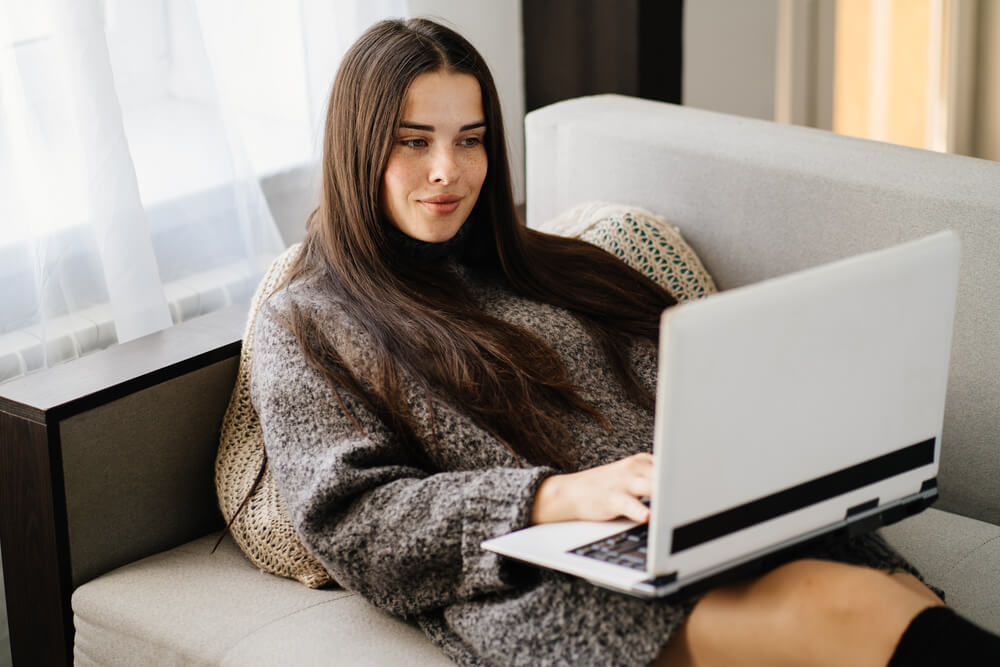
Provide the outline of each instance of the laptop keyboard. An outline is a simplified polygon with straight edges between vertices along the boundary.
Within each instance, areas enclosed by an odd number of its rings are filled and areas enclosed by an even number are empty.
[[[577,548],[569,552],[574,554],[588,557],[642,571],[646,569],[646,561],[648,534],[648,523],[639,524],[628,530]]]

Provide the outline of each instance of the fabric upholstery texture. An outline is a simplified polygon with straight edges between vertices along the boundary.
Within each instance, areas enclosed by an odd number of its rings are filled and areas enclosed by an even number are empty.
[[[60,438],[73,582],[77,586],[111,569],[188,540],[215,528],[219,524],[211,481],[214,451],[209,447],[216,442],[219,423],[232,388],[237,365],[235,358],[228,358],[71,416],[60,423]],[[109,477],[129,481],[125,485],[108,484]],[[156,531],[149,530],[150,517],[156,517]],[[146,461],[146,467],[136,467],[135,459]]]
[[[356,595],[342,590],[310,590],[293,581],[265,575],[247,561],[228,537],[215,553],[211,551],[217,532],[172,550],[132,563],[83,586],[74,594],[73,603],[76,638],[74,656],[75,665],[230,665],[235,666],[330,664],[342,659],[344,664],[395,664],[448,665],[447,659],[414,627],[375,608]]]
[[[996,583],[1000,581],[1000,527],[992,524],[934,508],[930,508],[902,522],[883,528],[881,534],[918,568],[927,580],[945,591],[947,603],[962,615],[995,633],[1000,634],[1000,597],[996,593]]]

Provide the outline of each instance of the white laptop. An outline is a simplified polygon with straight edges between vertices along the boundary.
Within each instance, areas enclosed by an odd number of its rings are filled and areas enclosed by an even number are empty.
[[[641,597],[660,597],[690,592],[763,571],[807,549],[868,531],[922,510],[937,497],[936,484],[958,277],[959,241],[955,232],[947,231],[904,244],[791,274],[667,309],[662,315],[655,425],[653,490],[649,526],[626,521],[546,523],[483,542],[484,548],[518,560],[576,575],[596,584]]]

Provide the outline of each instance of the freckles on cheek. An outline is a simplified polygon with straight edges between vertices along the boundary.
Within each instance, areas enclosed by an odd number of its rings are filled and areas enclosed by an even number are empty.
[[[483,183],[488,172],[488,162],[485,156],[483,156],[478,166],[478,180],[481,185]]]

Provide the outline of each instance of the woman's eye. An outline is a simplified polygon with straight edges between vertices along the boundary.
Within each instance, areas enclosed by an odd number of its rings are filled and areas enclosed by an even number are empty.
[[[477,137],[468,137],[460,140],[460,145],[467,147],[472,147],[480,145],[482,142],[481,138]]]
[[[422,148],[427,146],[427,140],[420,138],[413,138],[411,139],[403,139],[400,143],[405,146],[411,148]]]

